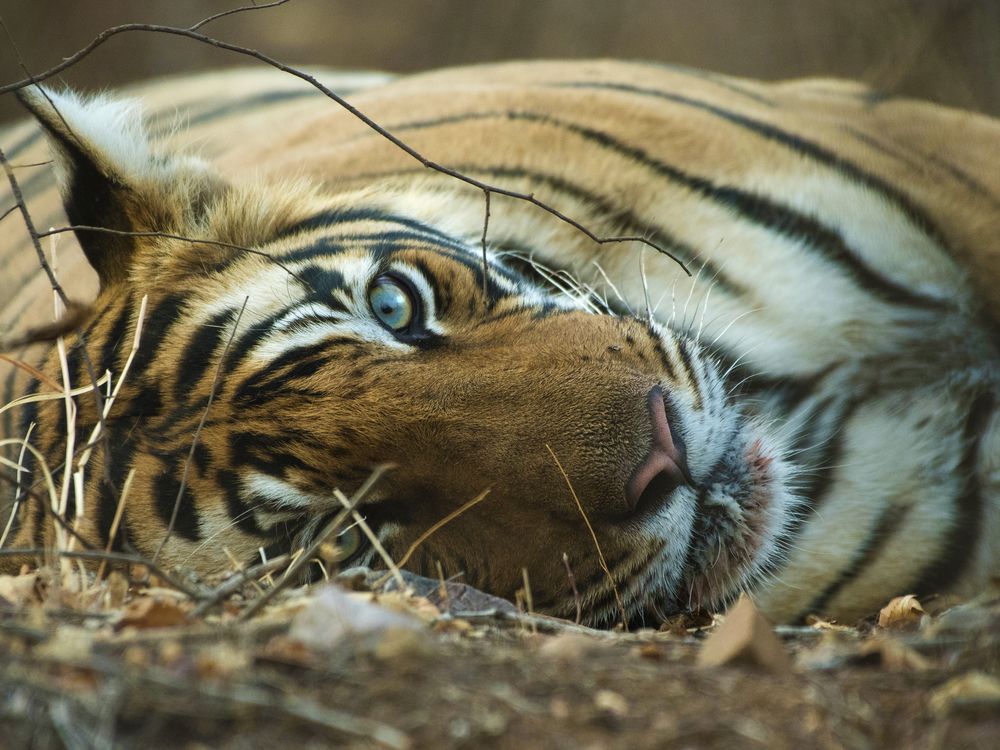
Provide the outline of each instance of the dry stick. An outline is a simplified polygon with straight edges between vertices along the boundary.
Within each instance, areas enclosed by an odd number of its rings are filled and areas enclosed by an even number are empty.
[[[139,231],[121,230],[85,225],[71,225],[62,227],[52,228],[39,234],[40,238],[63,233],[81,231],[103,233],[118,236],[145,238],[156,238],[171,239],[196,244],[202,244],[234,250],[264,258],[301,282],[308,285],[308,281],[303,277],[265,251],[231,243],[158,231]]]
[[[87,45],[58,64],[39,74],[0,87],[0,95],[51,78],[81,60],[113,37],[123,33],[136,32],[159,33],[183,37],[254,59],[306,82],[322,93],[382,137],[427,168],[465,183],[484,192],[507,196],[533,205],[580,232],[597,244],[639,242],[672,259],[690,276],[691,272],[678,257],[645,237],[637,235],[601,237],[579,222],[529,193],[518,192],[482,181],[431,160],[380,125],[353,105],[317,80],[314,76],[279,61],[256,50],[223,41],[194,31],[199,25],[187,28],[150,24],[136,24],[132,23],[108,28],[99,34]]]
[[[0,216],[0,221],[1,221],[13,213],[18,210],[19,206],[15,204],[15,205],[5,210]]]
[[[627,627],[627,618],[621,598],[613,577],[607,565],[606,560],[590,521],[574,489],[568,476],[555,453],[547,443],[545,446],[554,460],[567,485],[579,511],[583,518],[591,536],[598,554],[599,564],[609,581],[621,614],[623,628]]]
[[[488,287],[488,271],[487,248],[487,235],[490,216],[490,210],[491,192],[484,189],[485,209],[482,235],[481,240],[483,271],[483,291],[484,299],[487,295]]]
[[[201,432],[207,420],[208,413],[215,397],[221,377],[222,368],[234,339],[249,299],[247,295],[236,318],[232,331],[218,362],[210,389],[208,399],[193,437],[189,453],[185,462],[179,487],[166,532],[163,537],[152,558],[155,563],[172,534],[186,487],[189,472]]]
[[[569,581],[574,597],[576,612],[576,616],[575,623],[579,625],[582,618],[582,604],[579,592],[576,585],[575,578],[570,566],[568,555],[564,552],[562,557]]]
[[[287,587],[301,570],[317,552],[327,539],[340,529],[344,522],[350,515],[351,511],[363,501],[374,486],[391,467],[387,465],[382,465],[375,468],[366,480],[350,499],[349,507],[339,512],[313,541],[290,564],[281,578],[262,596],[240,615],[239,620],[245,621],[261,610],[280,591]]]
[[[245,569],[236,572],[211,591],[201,603],[188,614],[188,619],[196,619],[204,615],[213,607],[238,590],[249,581],[258,579],[282,568],[290,562],[292,556],[286,553]]]

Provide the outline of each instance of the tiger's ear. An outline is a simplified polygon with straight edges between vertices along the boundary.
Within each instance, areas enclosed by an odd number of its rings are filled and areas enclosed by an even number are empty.
[[[100,97],[84,100],[71,92],[57,93],[34,86],[18,91],[19,99],[41,124],[49,138],[66,213],[72,225],[110,229],[120,232],[162,232],[183,234],[197,223],[198,215],[223,185],[200,160],[183,156],[163,158],[152,153],[138,102]],[[98,274],[102,289],[125,280],[144,238],[84,229],[78,229],[75,234],[88,260]]]

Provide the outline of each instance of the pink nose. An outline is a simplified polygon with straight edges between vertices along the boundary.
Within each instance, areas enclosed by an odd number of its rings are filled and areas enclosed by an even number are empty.
[[[648,454],[633,472],[626,486],[626,498],[632,512],[643,505],[665,501],[670,493],[679,486],[692,483],[686,462],[683,443],[673,435],[667,421],[666,408],[661,388],[655,385],[649,392],[647,400],[652,426],[652,443]]]

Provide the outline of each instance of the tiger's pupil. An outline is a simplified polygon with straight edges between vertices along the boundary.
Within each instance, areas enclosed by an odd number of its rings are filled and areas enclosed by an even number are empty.
[[[406,329],[412,322],[414,315],[415,304],[408,289],[392,277],[383,276],[376,279],[369,292],[369,302],[373,312],[380,322],[392,330],[399,331]]]

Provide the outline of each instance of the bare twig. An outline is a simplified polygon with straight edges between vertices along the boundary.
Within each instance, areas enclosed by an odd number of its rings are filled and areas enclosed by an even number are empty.
[[[286,553],[251,567],[237,571],[211,591],[188,615],[189,619],[196,619],[204,615],[213,607],[238,590],[246,583],[264,577],[285,567],[291,561],[291,555]]]
[[[265,251],[259,250],[241,245],[203,238],[198,238],[158,231],[131,231],[84,225],[70,225],[50,229],[37,235],[41,238],[62,233],[79,231],[103,233],[118,236],[171,239],[196,244],[202,244],[224,248],[262,257],[280,268],[290,275],[306,284],[308,283],[303,277]]]
[[[491,211],[490,212],[491,192],[488,190],[484,190],[485,207],[483,227],[481,240],[483,273],[483,291],[484,299],[487,295],[488,287],[488,277],[487,240],[487,235]]]
[[[583,224],[529,193],[515,191],[474,178],[454,169],[433,161],[393,134],[311,75],[256,50],[198,33],[199,24],[187,28],[153,24],[121,24],[107,29],[95,37],[89,44],[42,73],[0,87],[0,94],[19,89],[53,77],[81,60],[115,36],[133,32],[156,33],[179,36],[254,59],[280,71],[305,81],[336,103],[375,132],[427,168],[465,183],[486,193],[493,193],[529,203],[575,229],[598,244],[637,242],[650,247],[675,261],[687,274],[691,275],[685,264],[673,254],[645,237],[639,235],[619,236],[599,236]]]
[[[593,527],[566,472],[558,458],[550,446],[546,444],[546,448],[550,453],[566,483],[591,536],[597,552],[600,566],[608,579],[621,615],[623,627],[627,628],[627,616],[617,586],[611,573]]]
[[[207,419],[208,413],[216,395],[221,376],[223,366],[245,310],[249,297],[246,297],[233,325],[233,329],[231,333],[217,365],[206,404],[192,439],[191,447],[184,465],[181,479],[167,529],[153,556],[153,561],[157,560],[163,548],[172,534],[186,488],[191,463],[194,456],[200,435]]]

